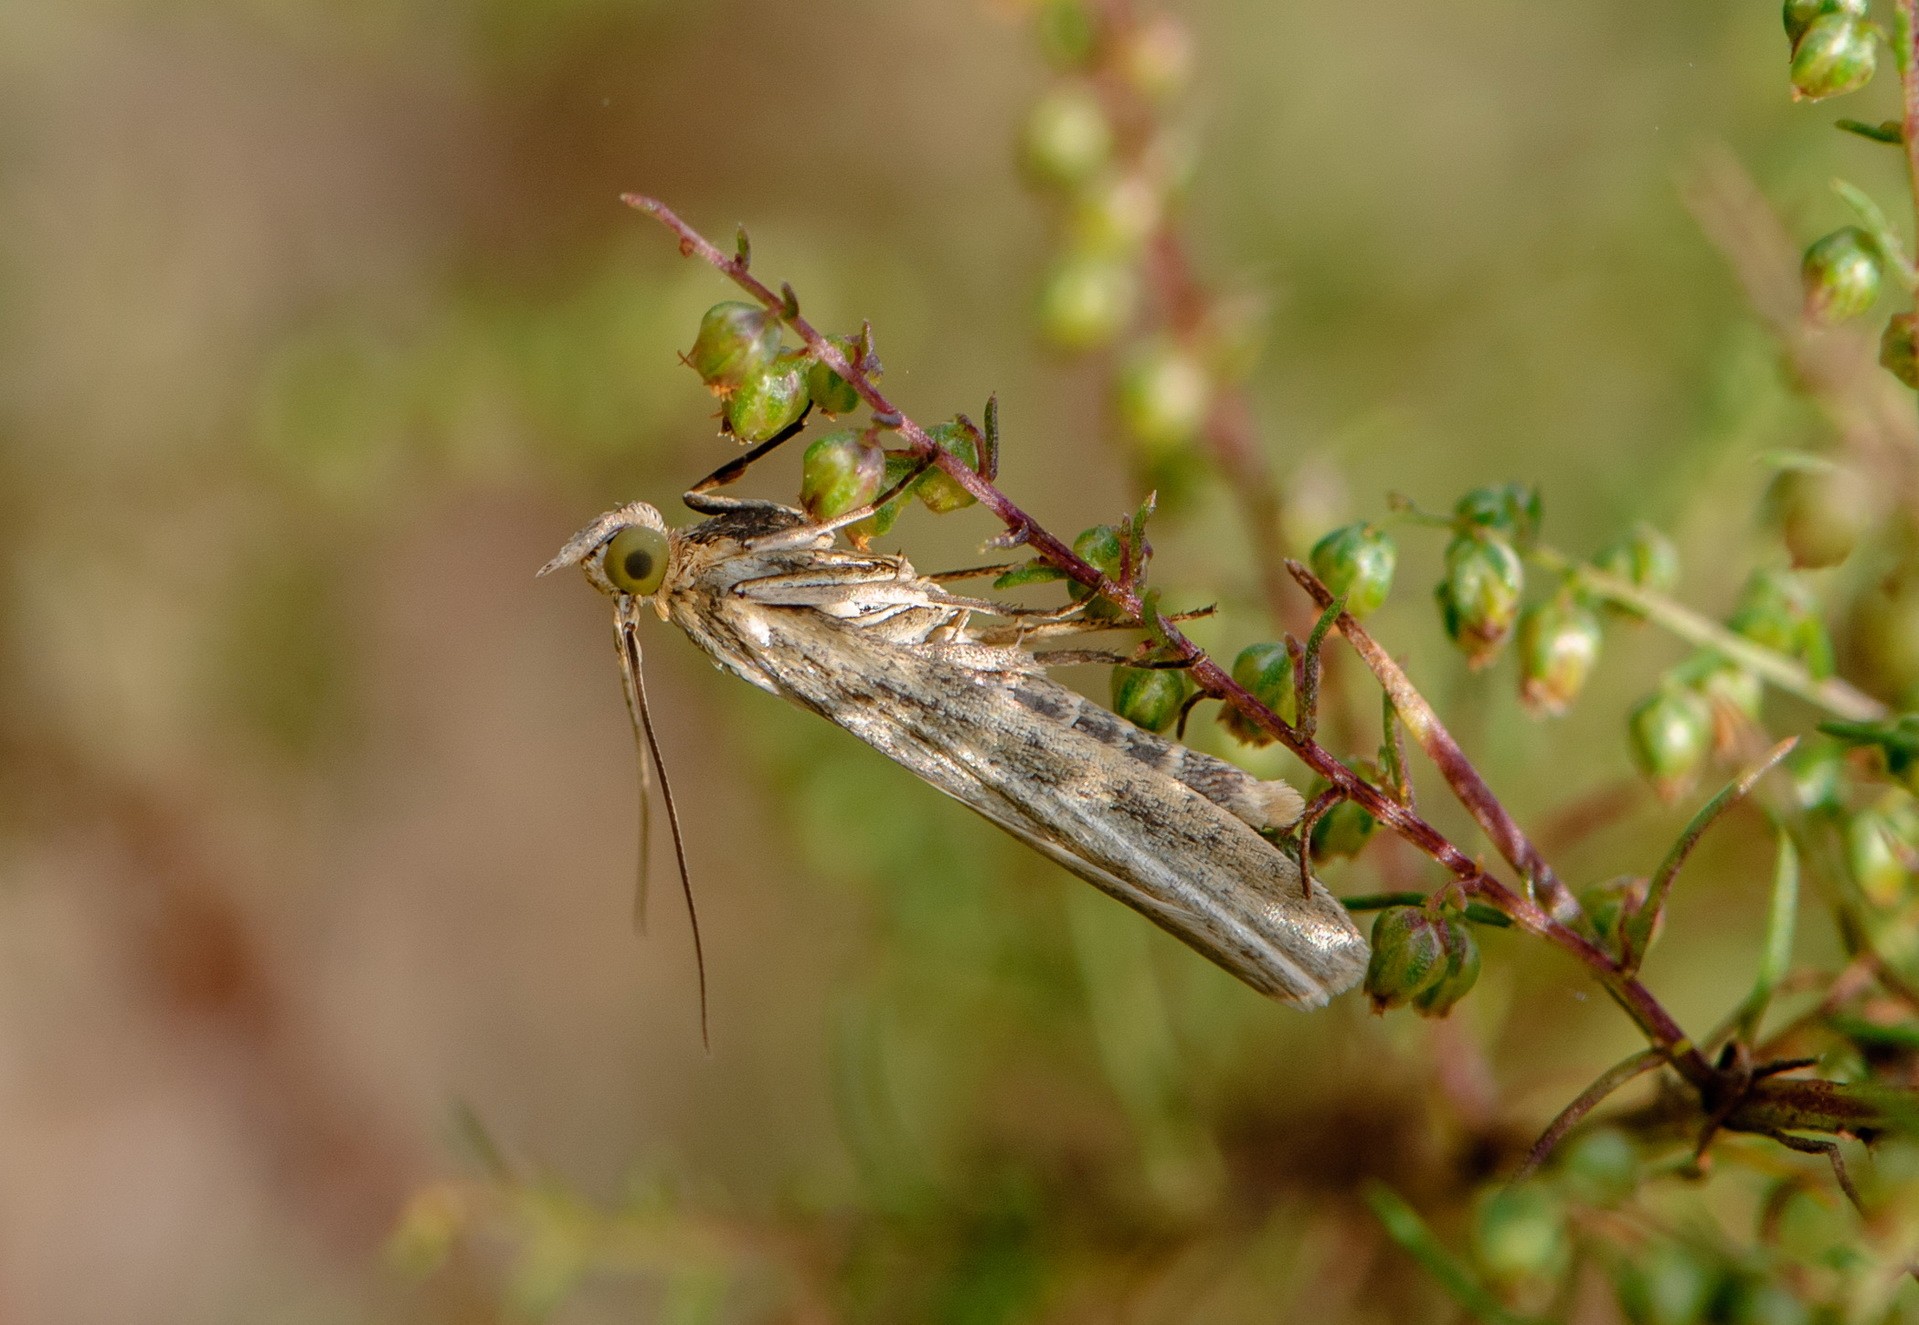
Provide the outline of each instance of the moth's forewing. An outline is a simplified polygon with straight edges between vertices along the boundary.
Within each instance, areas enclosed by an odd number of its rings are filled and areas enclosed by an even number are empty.
[[[1038,675],[1029,655],[968,646],[949,637],[965,616],[902,562],[831,551],[819,540],[793,545],[800,515],[723,516],[674,535],[674,559],[658,596],[659,606],[698,646],[735,674],[827,718],[1080,876],[1144,914],[1256,989],[1288,1002],[1315,1006],[1358,982],[1368,957],[1365,941],[1342,906],[1316,883],[1302,890],[1296,863],[1223,805],[1116,742],[1049,715],[1048,691],[1071,695]],[[753,596],[755,584],[779,586],[767,602]],[[820,587],[810,598],[794,590],[805,581]]]

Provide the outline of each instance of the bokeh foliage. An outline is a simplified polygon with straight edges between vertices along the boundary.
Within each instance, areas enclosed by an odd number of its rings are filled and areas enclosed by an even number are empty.
[[[679,354],[724,286],[614,200],[644,187],[719,234],[747,220],[758,260],[838,331],[872,319],[895,391],[931,420],[1001,394],[1005,488],[1068,533],[1133,508],[1140,484],[1108,424],[1107,369],[1043,349],[1033,323],[1057,234],[1018,178],[1019,118],[1051,80],[1025,7],[985,4],[202,4],[99,0],[0,9],[0,880],[7,1161],[0,1312],[37,1318],[596,1319],[1447,1319],[1443,1257],[1515,1309],[1786,1322],[1843,1295],[1863,1321],[1914,1308],[1891,1264],[1911,1242],[1910,1155],[1887,1147],[1869,1171],[1880,1220],[1862,1227],[1814,1159],[1735,1139],[1708,1183],[1678,1175],[1685,1139],[1594,1131],[1548,1171],[1543,1210],[1499,1208],[1494,1186],[1557,1107],[1639,1043],[1574,966],[1510,933],[1481,932],[1487,970],[1451,1020],[1281,1012],[841,736],[701,667],[664,632],[647,646],[715,952],[716,1054],[701,1057],[679,922],[637,941],[626,930],[634,787],[599,603],[530,573],[584,515],[633,496],[660,501],[732,453]],[[1723,617],[1778,541],[1758,515],[1775,454],[1828,441],[1684,198],[1700,142],[1725,143],[1805,240],[1852,221],[1825,178],[1900,197],[1897,155],[1788,104],[1777,13],[1748,3],[1270,5],[1234,0],[1187,8],[1198,83],[1179,120],[1195,149],[1185,212],[1199,264],[1226,287],[1264,293],[1264,351],[1246,385],[1302,537],[1383,512],[1389,489],[1441,510],[1469,488],[1523,478],[1545,493],[1553,542],[1580,557],[1646,519],[1678,541],[1684,601]],[[1650,870],[1692,809],[1636,793],[1619,719],[1689,648],[1618,624],[1581,703],[1548,728],[1519,711],[1510,661],[1471,673],[1426,601],[1446,539],[1405,538],[1396,594],[1368,624],[1406,658],[1495,788],[1528,825],[1614,789],[1625,808],[1554,853],[1571,880]],[[1774,852],[1755,816],[1705,842],[1647,971],[1686,1025],[1710,1026],[1752,982]],[[1222,607],[1194,633],[1223,657],[1272,634],[1230,490],[1200,467],[1169,498],[1154,573],[1170,597]],[[1385,837],[1325,874],[1346,893],[1430,884],[1413,856]],[[972,561],[992,522],[966,511],[897,534],[922,567]],[[1859,1056],[1889,1071],[1910,1057],[1909,1012],[1861,1032]],[[1282,753],[1244,750],[1203,715],[1191,739],[1271,776],[1298,772]],[[1431,1231],[1425,1265],[1392,1241],[1381,1182]],[[1843,112],[1873,123],[1897,109],[1884,74]],[[1804,925],[1798,960],[1835,967],[1832,936]],[[1427,786],[1421,802],[1462,842],[1470,825]],[[757,490],[791,496],[792,460]]]

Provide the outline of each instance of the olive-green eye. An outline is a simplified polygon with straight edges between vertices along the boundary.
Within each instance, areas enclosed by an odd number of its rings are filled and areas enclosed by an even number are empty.
[[[607,578],[622,592],[644,597],[659,589],[667,566],[668,556],[668,540],[662,532],[639,525],[629,525],[610,540],[603,554],[602,565]]]

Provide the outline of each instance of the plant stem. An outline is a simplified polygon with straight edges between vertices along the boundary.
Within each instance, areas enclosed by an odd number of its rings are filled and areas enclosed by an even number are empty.
[[[1895,39],[1902,42],[1904,48],[1896,52],[1902,87],[1902,128],[1909,180],[1915,218],[1919,220],[1919,58],[1919,0],[1895,0],[1896,14]]]
[[[1542,899],[1554,918],[1571,923],[1581,914],[1576,900],[1491,790],[1428,703],[1392,657],[1349,614],[1341,613],[1337,623],[1342,634],[1366,663],[1386,691],[1401,722],[1437,766],[1458,799],[1525,882],[1529,892]],[[1287,561],[1287,569],[1323,609],[1334,603],[1330,590],[1298,561]]]
[[[1888,716],[1888,709],[1880,701],[1837,678],[1817,679],[1800,663],[1740,635],[1675,600],[1588,565],[1578,564],[1554,549],[1536,545],[1527,555],[1549,569],[1576,574],[1581,587],[1609,602],[1635,610],[1687,642],[1719,653],[1779,688],[1839,717],[1855,721],[1872,721]]]

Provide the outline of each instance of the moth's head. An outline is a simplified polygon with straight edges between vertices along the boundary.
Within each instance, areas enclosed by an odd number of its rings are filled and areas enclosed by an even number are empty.
[[[595,588],[617,599],[648,601],[657,593],[667,572],[672,554],[672,536],[658,510],[645,502],[634,502],[603,514],[568,541],[558,554],[541,569],[540,576],[577,563]]]

